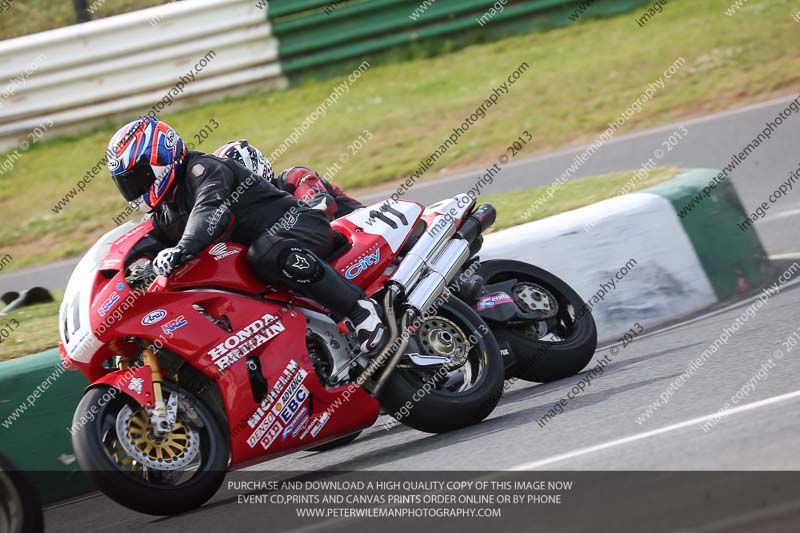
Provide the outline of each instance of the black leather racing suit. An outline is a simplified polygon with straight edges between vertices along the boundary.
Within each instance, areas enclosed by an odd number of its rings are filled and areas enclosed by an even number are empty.
[[[173,245],[177,245],[194,258],[215,241],[235,242],[249,246],[248,258],[257,273],[265,282],[283,284],[327,307],[338,320],[347,316],[360,298],[365,297],[361,289],[344,278],[324,260],[336,246],[334,234],[324,213],[301,205],[296,199],[233,161],[190,150],[181,167],[172,191],[154,210],[151,219],[155,228],[154,237]]]

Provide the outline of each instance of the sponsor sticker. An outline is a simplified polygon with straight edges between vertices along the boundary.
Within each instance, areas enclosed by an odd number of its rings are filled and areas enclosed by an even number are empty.
[[[154,325],[161,321],[167,316],[167,312],[162,309],[158,309],[149,313],[142,319],[141,324],[145,326],[149,326]]]
[[[175,319],[161,326],[165,334],[171,334],[176,330],[187,325],[188,323],[183,314]]]
[[[497,294],[483,297],[478,300],[477,305],[477,310],[481,311],[493,308],[499,305],[512,302],[514,300],[506,293],[499,293]]]
[[[276,422],[270,429],[266,435],[261,442],[262,446],[266,451],[271,445],[281,433],[281,428],[280,424]]]
[[[370,266],[377,265],[380,260],[380,249],[377,249],[373,254],[367,254],[345,269],[345,277],[348,279],[355,279],[362,273],[367,270]]]
[[[115,292],[109,296],[109,298],[104,301],[101,306],[98,310],[98,314],[103,318],[119,300],[120,298],[119,293]]]
[[[252,414],[247,422],[249,427],[256,429],[246,441],[251,448],[262,438],[270,424],[276,421],[279,425],[282,419],[278,421],[278,415],[294,397],[308,373],[305,369],[299,367],[296,361],[291,360],[283,371],[280,376],[259,406]],[[286,399],[276,413],[275,408],[282,398]],[[301,407],[303,402],[299,403],[297,407]]]
[[[133,236],[137,235],[143,232],[148,227],[145,225],[139,225],[125,233],[120,238],[113,242],[112,246],[119,246],[129,238]]]
[[[283,432],[282,436],[282,440],[285,440],[291,433],[294,437],[299,430],[300,430],[299,425],[304,421],[308,419],[308,407],[303,407],[298,414],[290,424],[286,426]]]
[[[313,437],[316,437],[324,426],[325,426],[330,418],[330,414],[326,411],[319,416],[310,421],[309,425],[302,434],[300,437],[301,441],[307,436],[310,431]]]
[[[219,261],[229,256],[239,253],[239,249],[229,250],[227,248],[227,243],[218,243],[209,250],[209,254],[215,258],[215,261]]]
[[[314,426],[311,430],[312,437],[316,437],[327,423],[330,418],[329,412],[324,412],[319,418]]]
[[[207,353],[220,370],[224,370],[240,359],[244,357],[284,331],[285,327],[276,315],[266,314],[246,327],[230,336]]]
[[[261,423],[247,440],[247,444],[252,448],[255,447],[256,443],[262,438],[272,423],[276,420],[276,416],[272,413],[268,413],[268,414]]]
[[[296,420],[300,420],[296,427],[292,433],[293,438],[297,436],[302,430],[308,426],[310,420],[311,420],[307,413],[307,409],[305,409],[305,415],[298,416]]]
[[[135,377],[129,382],[128,389],[133,391],[140,395],[142,391],[144,379],[140,377]]]
[[[280,418],[284,424],[288,424],[303,405],[309,394],[309,391],[302,385],[293,398],[291,398],[285,405],[278,402],[273,410]],[[276,413],[275,409],[280,407]]]
[[[288,403],[299,389],[307,374],[306,370],[301,369],[287,386],[273,409],[273,413],[278,414],[282,408],[282,406]]]
[[[116,268],[121,264],[121,260],[117,258],[111,259],[104,259],[101,264],[100,268],[101,270],[112,269]],[[122,290],[121,288],[117,290]],[[123,286],[124,288],[124,283]]]

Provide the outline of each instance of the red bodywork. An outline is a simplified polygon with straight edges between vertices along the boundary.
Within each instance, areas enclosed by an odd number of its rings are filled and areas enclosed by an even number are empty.
[[[94,387],[103,384],[115,387],[144,405],[151,406],[153,386],[149,367],[111,372],[102,364],[113,355],[133,356],[141,349],[124,338],[135,337],[163,345],[216,382],[223,399],[230,436],[231,464],[238,467],[286,454],[350,434],[372,425],[380,412],[378,402],[364,390],[353,385],[329,389],[320,382],[306,350],[306,319],[297,307],[320,311],[320,307],[282,288],[265,286],[253,273],[246,258],[246,247],[229,242],[212,246],[167,279],[160,277],[148,291],[133,292],[125,281],[125,261],[134,245],[153,228],[145,221],[115,241],[97,269],[91,286],[90,327],[98,341],[91,350],[68,354],[62,349],[65,364],[84,373]],[[387,276],[384,272],[397,255],[382,236],[359,227],[345,218],[332,223],[353,245],[332,263],[343,274],[350,269],[351,279],[371,294],[381,287]],[[258,356],[269,392],[261,404],[255,402],[245,359]],[[216,319],[225,314],[233,331],[229,334],[197,309]]]

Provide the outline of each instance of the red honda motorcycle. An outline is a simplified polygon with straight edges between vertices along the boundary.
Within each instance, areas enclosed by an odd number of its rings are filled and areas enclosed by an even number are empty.
[[[374,424],[381,407],[407,425],[426,432],[445,432],[478,423],[492,413],[502,394],[505,365],[496,339],[478,312],[498,308],[500,301],[468,305],[456,295],[474,293],[478,263],[473,258],[482,244],[481,234],[494,222],[494,209],[462,194],[428,208],[411,201],[377,204],[332,222],[342,246],[326,260],[383,305],[392,342],[379,354],[369,357],[361,354],[346,327],[333,321],[323,307],[283,287],[266,285],[254,276],[242,245],[219,242],[167,278],[154,276],[150,261],[165,244],[151,238],[151,222],[125,224],[103,236],[78,264],[69,282],[60,311],[61,355],[66,367],[79,369],[91,382],[77,408],[70,431],[80,466],[109,497],[136,511],[159,515],[176,514],[201,505],[215,493],[228,470],[345,439]]]

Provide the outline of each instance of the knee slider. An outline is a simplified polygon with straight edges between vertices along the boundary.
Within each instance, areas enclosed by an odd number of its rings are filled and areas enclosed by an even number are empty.
[[[288,279],[297,283],[306,284],[314,283],[320,280],[324,274],[324,268],[319,259],[311,252],[307,250],[295,247],[286,247],[279,255],[278,261],[281,266],[281,271]]]

